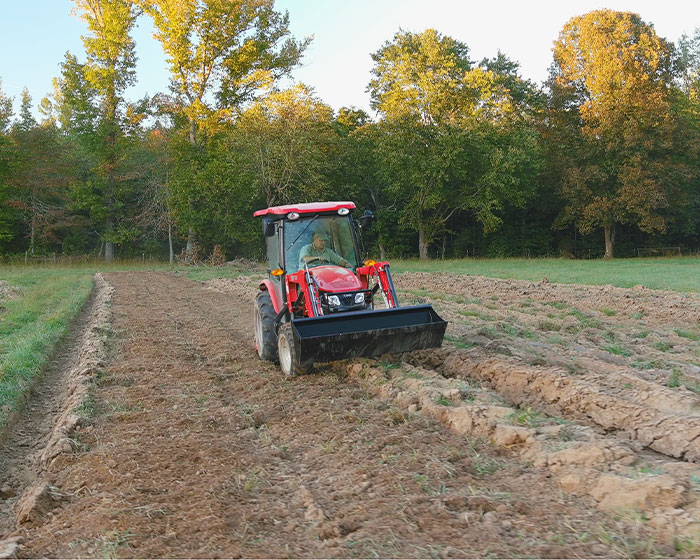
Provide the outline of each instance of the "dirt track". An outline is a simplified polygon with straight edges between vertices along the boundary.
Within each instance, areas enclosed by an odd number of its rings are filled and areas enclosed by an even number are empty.
[[[114,290],[105,362],[98,370],[77,422],[61,455],[36,453],[40,498],[32,508],[17,490],[4,496],[4,511],[24,512],[19,528],[8,535],[24,539],[14,553],[20,556],[121,557],[394,557],[515,556],[570,557],[697,554],[699,450],[697,338],[700,298],[641,289],[589,288],[417,274],[400,275],[396,280],[403,302],[430,300],[450,323],[446,349],[380,360],[342,362],[318,367],[313,375],[285,382],[275,365],[260,362],[253,350],[251,316],[256,279],[248,277],[197,284],[171,273],[127,273],[105,275]]]

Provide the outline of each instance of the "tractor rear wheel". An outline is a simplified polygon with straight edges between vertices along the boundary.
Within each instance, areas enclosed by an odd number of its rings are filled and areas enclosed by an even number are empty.
[[[275,318],[276,316],[269,293],[266,291],[262,291],[255,297],[254,308],[254,325],[256,349],[260,358],[267,361],[275,362],[278,360],[275,330]]]
[[[312,364],[300,364],[294,344],[291,323],[285,323],[280,326],[278,334],[278,351],[280,366],[286,378],[307,374],[310,371]]]

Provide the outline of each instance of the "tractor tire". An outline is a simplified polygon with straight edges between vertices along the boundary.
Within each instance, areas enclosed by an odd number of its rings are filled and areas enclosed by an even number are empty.
[[[291,324],[289,323],[284,323],[279,328],[277,344],[278,348],[279,362],[285,377],[289,378],[307,374],[311,370],[312,364],[301,364],[295,350]]]
[[[255,342],[257,352],[260,358],[267,361],[278,362],[277,347],[277,343],[275,331],[275,318],[276,316],[269,293],[266,291],[262,291],[255,297],[254,308],[254,320]]]

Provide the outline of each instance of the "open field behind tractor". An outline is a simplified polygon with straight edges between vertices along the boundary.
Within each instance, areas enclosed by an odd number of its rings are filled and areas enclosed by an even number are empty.
[[[92,269],[16,269],[0,271],[0,328],[12,344],[0,346],[0,383],[18,362],[11,354],[37,334],[48,343],[37,349],[33,369],[47,372],[0,451],[0,546],[19,556],[139,557],[156,556],[450,557],[455,556],[611,557],[696,556],[700,551],[700,307],[698,264],[689,258],[609,262],[535,261],[452,261],[451,272],[420,272],[423,263],[402,261],[393,266],[401,304],[430,303],[450,323],[442,349],[317,365],[313,374],[286,382],[274,365],[259,361],[253,347],[252,303],[263,268],[248,261],[215,268],[106,271],[94,278],[95,288],[82,313],[75,316],[90,289]],[[60,318],[64,329],[50,339],[42,329]]]

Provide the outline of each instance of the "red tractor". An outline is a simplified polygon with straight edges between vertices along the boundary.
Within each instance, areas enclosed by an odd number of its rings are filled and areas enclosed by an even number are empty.
[[[262,217],[269,265],[269,278],[261,282],[254,306],[255,340],[257,351],[261,359],[279,363],[286,377],[306,373],[315,362],[325,362],[354,357],[368,357],[441,346],[447,323],[428,305],[400,307],[387,262],[361,261],[357,231],[368,226],[374,216],[368,211],[357,221],[352,220],[353,202],[322,202],[273,207],[255,212],[254,216]]]

